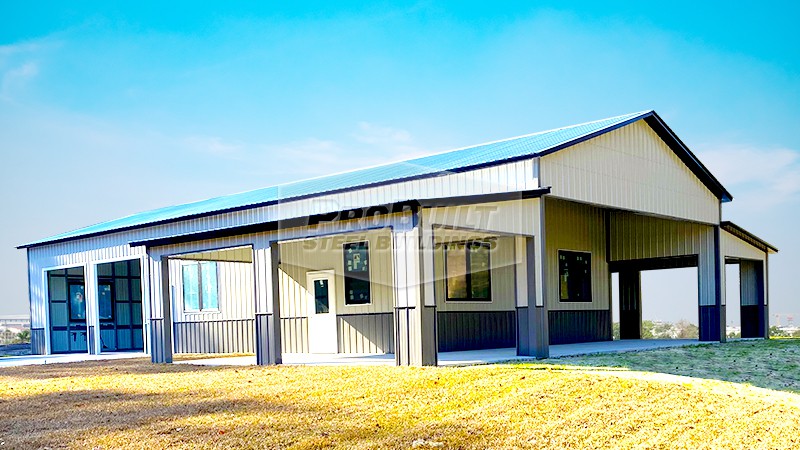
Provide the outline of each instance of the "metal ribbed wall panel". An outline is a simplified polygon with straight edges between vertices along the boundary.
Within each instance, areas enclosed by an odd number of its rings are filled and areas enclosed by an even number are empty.
[[[609,310],[609,291],[610,276],[606,253],[606,227],[603,209],[583,204],[555,199],[545,198],[545,251],[546,255],[545,270],[548,304],[549,311],[560,310]],[[592,302],[560,302],[558,250],[578,251],[591,253]]]
[[[150,350],[151,360],[154,362],[161,361],[165,361],[165,348],[163,345],[164,323],[164,319],[151,319],[150,324],[150,328],[149,330],[155,338],[151,341]]]
[[[549,311],[549,328],[550,336],[549,343],[553,345],[612,340],[611,310],[590,310],[568,311]]]
[[[432,208],[423,210],[422,214],[424,222],[435,228],[439,226],[463,229],[472,229],[481,231],[530,236],[536,234],[538,224],[536,220],[534,212],[539,206],[539,198],[521,200],[487,203],[462,206]]]
[[[616,261],[694,255],[698,255],[699,305],[704,306],[715,305],[716,300],[715,283],[716,274],[715,261],[714,227],[690,222],[669,220],[623,212],[613,211],[610,215],[610,260]]]
[[[443,352],[516,347],[516,310],[510,311],[452,312],[438,312],[437,316],[438,334],[438,351]]]
[[[752,261],[741,261],[739,265],[740,271],[740,302],[741,306],[754,306],[759,305],[763,302],[764,292],[763,273],[758,273],[763,271],[763,263]]]
[[[308,317],[293,317],[291,318],[280,318],[281,330],[282,353],[309,353],[308,336]]]
[[[724,230],[721,230],[721,241],[722,253],[724,257],[742,258],[746,259],[764,261],[767,256],[765,252],[751,245],[732,234]]]
[[[254,339],[255,335],[255,319],[241,319],[239,320],[211,320],[192,322],[176,322],[173,326],[173,335],[174,349],[176,353],[255,353]]]
[[[46,335],[45,330],[41,328],[31,328],[31,353],[35,355],[40,355],[45,354],[46,349],[45,345]]]
[[[370,314],[338,315],[338,347],[340,353],[394,353],[394,336],[393,313]]]
[[[565,150],[542,157],[540,178],[542,186],[552,186],[552,196],[616,208],[637,211],[719,225],[719,200],[644,121],[638,121]]]

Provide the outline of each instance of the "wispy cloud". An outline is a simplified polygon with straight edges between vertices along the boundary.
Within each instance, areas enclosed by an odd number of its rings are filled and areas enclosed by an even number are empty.
[[[755,211],[778,206],[797,199],[797,195],[800,194],[800,151],[784,148],[766,149],[744,146],[716,146],[698,154],[709,168],[732,193],[736,199],[734,203],[740,207]],[[736,191],[741,191],[738,196]]]
[[[44,44],[40,42],[23,42],[19,43],[3,45],[0,45],[0,63],[2,63],[4,59],[14,55],[31,53],[44,48]]]
[[[237,142],[229,142],[220,137],[214,136],[189,136],[182,141],[190,150],[206,154],[233,159],[240,159],[244,156],[244,144]]]
[[[39,71],[38,63],[29,61],[4,72],[0,84],[0,99],[7,100],[11,100],[16,91],[23,88],[28,81],[38,75]]]
[[[424,154],[423,149],[416,145],[410,132],[406,130],[362,121],[357,124],[357,131],[351,135],[358,142],[366,145],[387,155],[391,155],[393,160],[412,158]]]
[[[30,82],[40,74],[41,65],[47,51],[61,45],[59,41],[49,38],[39,40],[20,42],[12,44],[0,45],[0,100],[13,101]]]
[[[347,147],[335,141],[310,137],[278,145],[262,146],[261,155],[265,165],[273,171],[277,169],[282,173],[295,175],[292,179],[317,176],[354,168],[352,156]]]

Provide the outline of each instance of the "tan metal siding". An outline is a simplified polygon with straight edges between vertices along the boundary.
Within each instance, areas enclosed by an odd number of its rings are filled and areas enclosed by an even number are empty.
[[[555,199],[545,198],[545,244],[546,260],[544,265],[547,288],[548,307],[549,311],[564,310],[609,310],[609,286],[610,278],[606,255],[606,228],[603,209],[587,205]],[[591,252],[591,260],[592,302],[560,302],[559,265],[558,250]]]
[[[326,270],[334,270],[336,279],[337,314],[379,313],[392,312],[394,305],[391,235],[387,229],[369,232],[334,236],[310,240],[285,243],[281,244],[280,288],[281,292],[281,317],[307,317],[306,305],[308,298],[306,274],[311,271]],[[343,244],[347,242],[357,242],[365,240],[369,242],[371,305],[345,305]]]
[[[340,353],[394,353],[394,322],[392,313],[377,314],[338,315],[338,347]]]
[[[763,261],[766,260],[766,253],[763,251],[751,245],[732,234],[724,230],[721,230],[721,244],[723,256],[728,257],[740,258]]]
[[[423,210],[423,222],[434,227],[438,226],[455,227],[462,229],[472,229],[482,231],[531,236],[536,233],[536,225],[535,212],[538,208],[540,198],[522,200],[486,203],[472,205],[434,208]]]
[[[698,277],[700,306],[715,305],[715,261],[714,226],[682,221],[669,220],[616,211],[610,213],[610,237],[611,261],[616,261],[689,255],[698,255]]]
[[[621,128],[552,154],[542,157],[540,178],[542,186],[552,186],[552,196],[633,211],[637,211],[713,224],[719,224],[719,200],[687,167],[644,121],[640,120]]]
[[[281,329],[281,344],[283,353],[309,353],[308,336],[308,317],[295,317],[293,318],[284,318],[280,319]]]

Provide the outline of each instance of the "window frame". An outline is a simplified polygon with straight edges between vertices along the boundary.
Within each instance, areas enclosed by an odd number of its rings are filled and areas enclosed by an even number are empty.
[[[556,258],[558,271],[557,272],[559,289],[558,294],[559,303],[577,303],[582,304],[593,303],[592,264],[592,252],[583,250],[558,249]],[[588,299],[584,300],[580,300],[572,299],[568,290],[568,299],[562,299],[562,294],[561,290],[562,286],[561,279],[562,275],[561,264],[561,253],[574,254],[579,254],[588,255]],[[569,291],[569,281],[567,284],[567,288]]]
[[[372,269],[370,243],[368,239],[350,242],[346,242],[342,244],[342,258],[343,268],[342,272],[343,276],[343,292],[344,294],[343,303],[345,307],[359,307],[368,306],[373,304],[372,273]],[[349,303],[348,287],[349,281],[353,279],[361,281],[357,278],[349,275],[346,259],[347,258],[346,251],[347,247],[351,245],[363,244],[366,246],[367,260],[367,282],[368,302],[362,303]]]
[[[183,309],[184,313],[196,314],[197,313],[220,312],[219,303],[220,290],[219,287],[219,263],[216,261],[184,261],[181,262],[181,282]],[[204,303],[203,274],[202,267],[203,263],[212,264],[215,266],[215,278],[217,307],[211,308],[206,308]],[[186,301],[186,280],[184,276],[184,268],[190,266],[197,266],[197,286],[198,298],[198,309],[188,308]]]
[[[451,303],[493,303],[492,280],[492,259],[491,257],[492,243],[480,240],[469,240],[465,241],[448,242],[442,244],[444,268],[445,301]],[[448,258],[449,246],[464,245],[465,272],[467,298],[454,297],[450,297],[448,282],[449,278],[448,269]],[[472,279],[471,264],[470,247],[479,247],[487,249],[488,277],[488,298],[472,298]]]

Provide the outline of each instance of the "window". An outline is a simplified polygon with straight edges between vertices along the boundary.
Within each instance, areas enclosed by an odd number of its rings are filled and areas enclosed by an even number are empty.
[[[70,304],[69,308],[71,321],[86,321],[86,307],[84,285],[73,284],[69,284]]]
[[[184,308],[187,311],[195,311],[218,310],[218,295],[217,262],[200,262],[198,263],[187,263],[182,266],[183,292]]]
[[[112,295],[112,285],[109,283],[99,284],[98,292],[99,312],[99,320],[113,320]]]
[[[491,301],[490,260],[490,244],[483,242],[476,242],[445,244],[445,252],[447,301]]]
[[[327,279],[314,280],[315,314],[326,314],[330,312],[329,306],[329,288]]]
[[[592,302],[591,289],[591,254],[587,252],[564,251],[559,250],[559,273],[560,301],[565,302]]]
[[[345,305],[361,305],[370,303],[370,284],[369,261],[369,253],[368,242],[347,243],[343,245],[344,261],[345,295]]]

